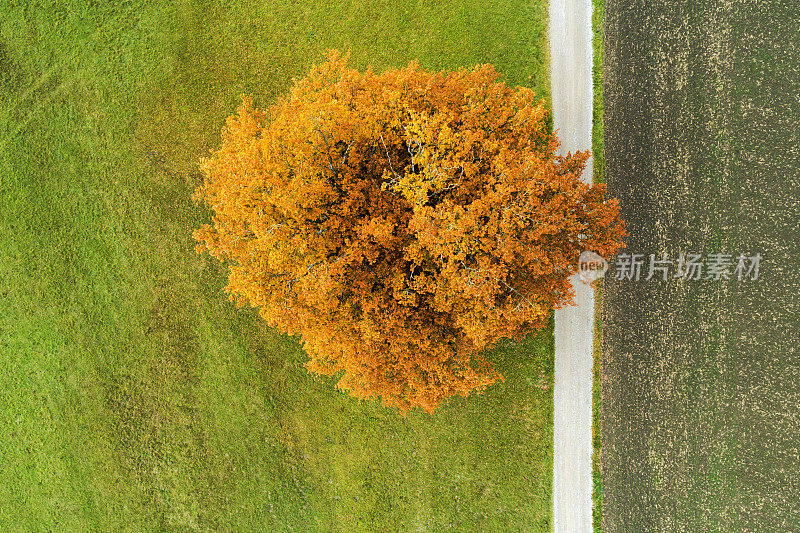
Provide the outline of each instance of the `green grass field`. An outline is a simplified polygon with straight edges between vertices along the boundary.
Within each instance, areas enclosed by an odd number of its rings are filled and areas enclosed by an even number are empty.
[[[593,183],[604,183],[604,169],[603,94],[604,36],[603,25],[605,0],[592,0],[593,12],[592,21],[593,33],[593,110],[592,146],[593,162]],[[594,452],[593,459],[593,527],[595,533],[600,533],[602,529],[602,475],[600,459],[602,444],[600,437],[599,414],[601,394],[600,387],[601,338],[602,332],[601,310],[602,304],[602,280],[595,291],[595,330],[593,376],[593,420],[592,435]]]
[[[603,25],[605,6],[605,0],[592,0],[593,52],[593,117],[592,140],[593,168],[593,183],[604,183],[604,162],[603,101],[604,34]]]
[[[351,65],[379,71],[418,59],[423,68],[439,70],[492,62],[510,85],[530,86],[549,101],[545,2],[417,2],[400,10],[387,2],[226,2],[128,3],[0,3],[0,390],[0,530],[17,531],[548,531],[551,512],[553,327],[514,346],[505,343],[489,354],[507,380],[481,395],[450,401],[432,416],[413,411],[406,420],[375,403],[360,402],[334,389],[335,380],[308,375],[299,339],[268,330],[253,309],[235,309],[222,292],[228,271],[211,257],[195,255],[190,231],[211,217],[189,199],[200,179],[195,161],[218,144],[220,127],[237,105],[240,92],[253,95],[257,104],[268,104],[325,55],[325,48],[352,49]]]

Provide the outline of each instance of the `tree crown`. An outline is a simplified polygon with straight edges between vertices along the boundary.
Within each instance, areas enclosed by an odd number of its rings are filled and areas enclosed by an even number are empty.
[[[245,95],[236,115],[226,120],[221,147],[200,161],[206,178],[194,195],[214,209],[213,222],[195,231],[198,252],[206,251],[231,265],[227,291],[237,304],[256,306],[269,325],[290,334],[300,334],[309,357],[308,370],[329,375],[341,373],[338,386],[361,398],[379,396],[403,412],[418,406],[430,412],[446,397],[481,390],[503,377],[480,353],[503,337],[518,338],[545,325],[553,308],[571,303],[574,292],[568,280],[583,249],[608,257],[620,249],[625,232],[616,199],[605,199],[605,185],[584,185],[580,180],[589,152],[557,156],[558,139],[546,129],[547,110],[528,88],[508,89],[490,64],[454,72],[426,73],[413,61],[405,68],[378,74],[346,68],[347,58],[332,50],[327,58],[265,112],[254,107]]]

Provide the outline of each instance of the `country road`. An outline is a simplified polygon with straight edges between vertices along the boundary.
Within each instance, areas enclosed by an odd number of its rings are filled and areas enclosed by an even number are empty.
[[[592,532],[592,382],[594,306],[594,291],[575,274],[571,279],[575,292],[575,307],[566,307],[555,311],[554,438],[553,509],[553,532]],[[551,0],[549,8],[551,69],[551,84],[554,127],[561,142],[561,152],[591,149],[592,111],[592,6],[590,0]],[[592,162],[591,158],[581,179],[588,183],[592,183]]]

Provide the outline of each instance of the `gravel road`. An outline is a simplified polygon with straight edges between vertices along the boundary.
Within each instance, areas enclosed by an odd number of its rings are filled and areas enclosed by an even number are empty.
[[[554,452],[553,499],[553,532],[592,532],[592,381],[594,306],[594,291],[575,274],[571,280],[576,292],[575,299],[576,306],[555,310]],[[551,0],[549,8],[551,68],[551,84],[554,126],[562,145],[562,153],[591,149],[592,111],[592,8],[590,0]],[[592,183],[592,162],[591,158],[582,177],[586,183]]]

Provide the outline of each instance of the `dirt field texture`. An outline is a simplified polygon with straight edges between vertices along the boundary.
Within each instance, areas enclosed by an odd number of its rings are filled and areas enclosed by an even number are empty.
[[[800,331],[800,287],[797,270],[800,167],[800,5],[796,2],[762,2],[608,0],[605,7],[604,107],[605,177],[611,196],[619,197],[628,226],[627,253],[668,254],[673,260],[681,253],[703,254],[707,268],[710,253],[732,254],[734,268],[738,254],[763,256],[758,278],[692,280],[656,277],[645,282],[647,261],[640,280],[617,280],[611,271],[604,280],[600,427],[602,431],[603,531],[800,531],[800,438],[800,360],[796,346]]]

